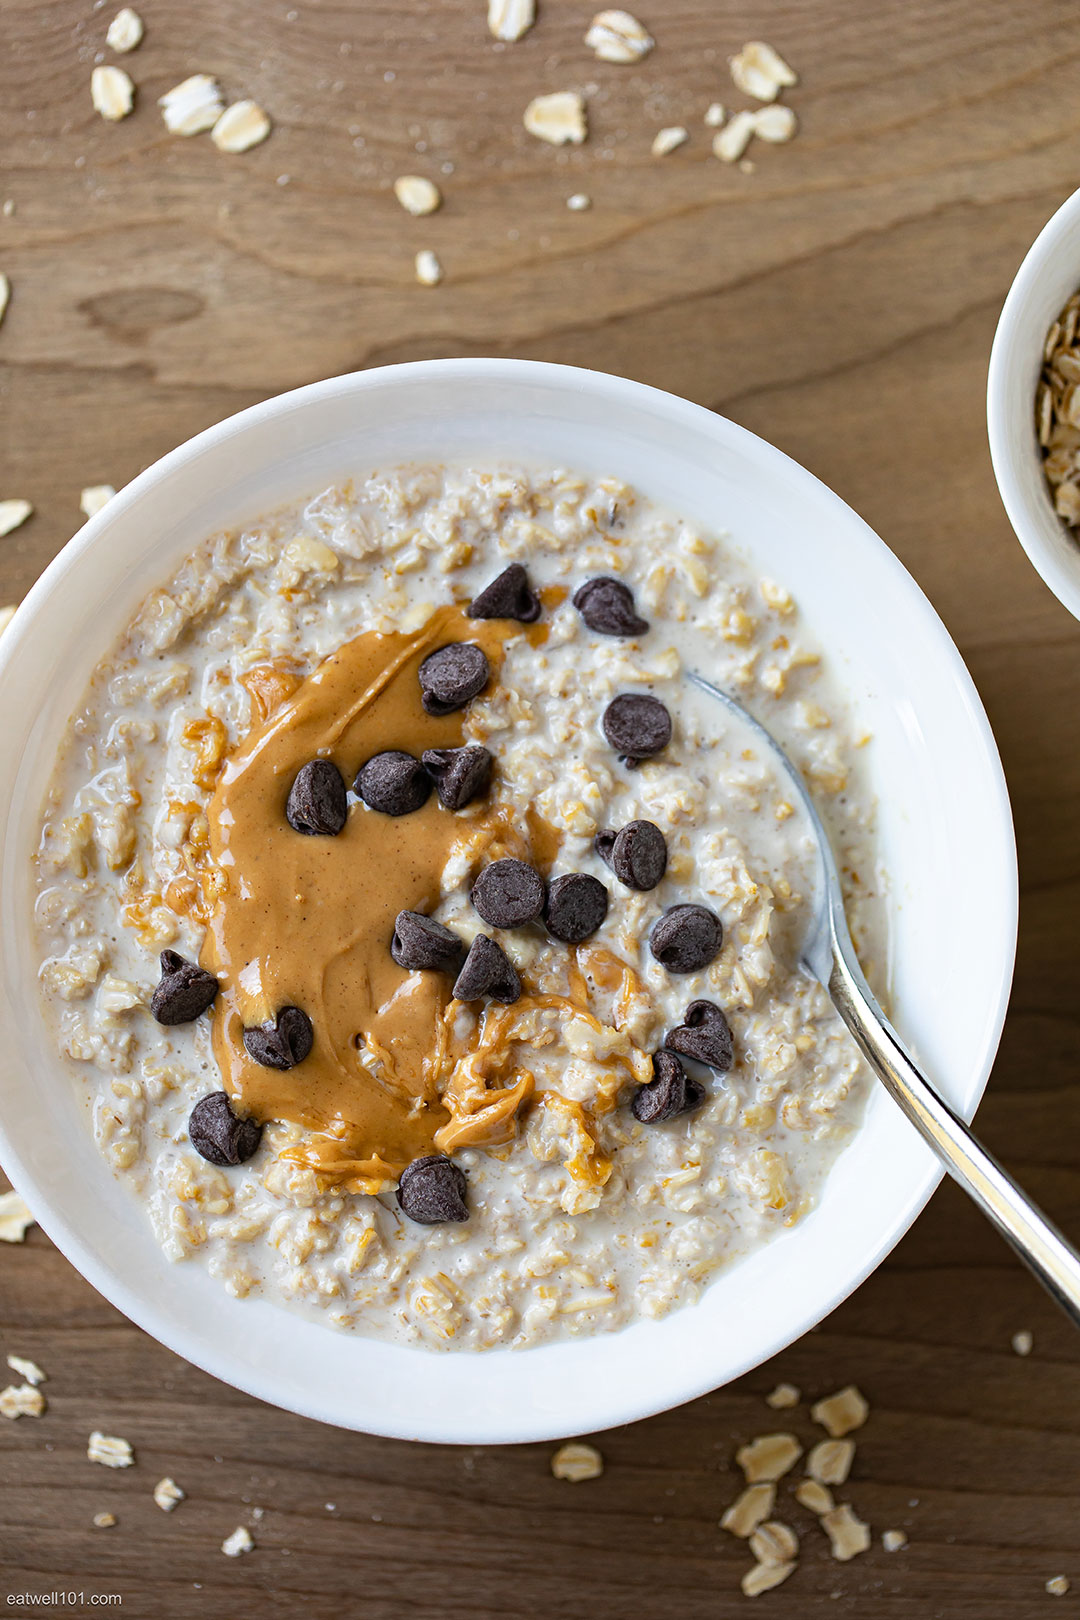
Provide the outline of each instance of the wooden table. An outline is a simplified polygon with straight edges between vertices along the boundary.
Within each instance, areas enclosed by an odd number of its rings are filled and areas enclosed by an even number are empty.
[[[334,372],[433,355],[508,354],[603,367],[682,393],[742,422],[811,467],[875,525],[929,593],[961,647],[991,714],[1013,794],[1024,892],[1019,957],[1009,1023],[978,1124],[988,1142],[1067,1230],[1080,1234],[1080,1027],[1076,988],[1080,941],[1080,630],[1029,568],[999,505],[986,449],[982,390],[994,322],[1013,272],[1037,229],[1080,178],[1080,17],[1072,0],[757,0],[641,0],[658,48],[637,68],[596,63],[580,43],[591,5],[541,0],[542,21],[520,44],[496,48],[484,28],[484,0],[140,0],[147,39],[125,62],[139,88],[135,115],[112,126],[92,114],[87,83],[111,13],[82,0],[6,0],[0,107],[8,166],[0,261],[15,290],[0,337],[4,403],[2,496],[32,499],[36,516],[0,544],[0,602],[17,600],[77,526],[82,485],[122,482],[195,431],[264,396]],[[38,1231],[0,1253],[0,1351],[34,1356],[49,1372],[47,1416],[0,1425],[0,1590],[121,1593],[126,1616],[450,1620],[450,1616],[712,1620],[745,1612],[737,1581],[749,1558],[717,1521],[737,1487],[733,1446],[774,1424],[760,1396],[785,1377],[815,1397],[853,1379],[873,1403],[847,1494],[877,1532],[871,1553],[839,1565],[803,1511],[804,1557],[789,1583],[757,1601],[763,1615],[1019,1620],[1080,1604],[1080,1341],[959,1193],[946,1186],[881,1270],[816,1332],[730,1389],[598,1440],[608,1467],[599,1482],[569,1486],[550,1477],[549,1446],[475,1450],[412,1446],[338,1432],[265,1407],[203,1376],[136,1331],[77,1276]],[[749,174],[711,159],[702,114],[713,99],[737,106],[724,58],[753,35],[774,42],[799,70],[799,137],[787,147],[754,146]],[[153,103],[173,83],[199,69],[263,103],[276,121],[270,141],[244,157],[167,136]],[[526,137],[519,116],[536,92],[589,86],[590,142],[565,153]],[[447,200],[433,219],[407,218],[387,188],[400,172],[432,174]],[[84,1460],[91,1427],[129,1437],[139,1464],[112,1474]],[[654,130],[684,122],[692,139],[671,157],[648,155]],[[434,247],[446,271],[437,290],[414,282],[413,253]],[[219,1543],[240,1522],[253,1525],[257,1551],[229,1561]],[[166,1518],[149,1492],[169,1472],[189,1499]],[[906,1528],[910,1546],[886,1554],[879,1532]],[[1065,1600],[1043,1592],[1060,1572],[1074,1580]],[[1034,1333],[1031,1357],[1013,1354],[1012,1334]],[[565,208],[573,192],[592,196],[589,212]],[[100,1510],[117,1513],[115,1529],[90,1527]]]

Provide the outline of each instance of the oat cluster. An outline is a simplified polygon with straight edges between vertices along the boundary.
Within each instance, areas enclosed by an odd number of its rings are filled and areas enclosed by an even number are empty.
[[[724,1512],[720,1527],[746,1542],[756,1562],[742,1577],[741,1588],[745,1596],[755,1597],[782,1584],[796,1569],[800,1543],[796,1531],[783,1520],[774,1518],[778,1482],[788,1475],[805,1452],[800,1441],[788,1432],[761,1434],[737,1450],[735,1458],[746,1480],[746,1487]],[[859,1390],[851,1384],[813,1405],[810,1418],[826,1430],[829,1437],[813,1446],[805,1458],[804,1475],[793,1489],[794,1500],[817,1518],[836,1561],[847,1561],[870,1548],[872,1532],[848,1502],[835,1503],[830,1487],[845,1484],[854,1461],[855,1443],[846,1436],[866,1423],[870,1407]],[[779,1384],[765,1399],[773,1410],[791,1409],[799,1404],[802,1394],[793,1384]],[[882,1541],[887,1550],[896,1550],[907,1541],[903,1531],[887,1531]]]

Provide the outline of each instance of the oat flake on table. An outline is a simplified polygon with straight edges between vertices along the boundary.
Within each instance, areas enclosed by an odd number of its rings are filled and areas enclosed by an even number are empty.
[[[584,98],[577,91],[563,91],[535,97],[528,105],[523,116],[524,126],[529,133],[551,145],[582,144],[588,136]]]
[[[212,129],[225,110],[219,85],[213,76],[199,73],[189,76],[159,98],[158,104],[167,128],[172,133],[187,137]]]
[[[536,23],[535,0],[488,0],[488,26],[491,33],[496,39],[506,42],[517,42]]]
[[[0,501],[0,537],[6,536],[27,521],[34,511],[32,503],[24,499],[12,498]]]
[[[94,68],[91,75],[91,97],[94,108],[106,121],[115,122],[123,119],[131,113],[134,100],[134,85],[128,74],[122,69],[113,65],[102,65]]]
[[[124,7],[112,19],[106,34],[106,42],[109,48],[119,53],[127,53],[138,47],[144,35],[144,26],[141,18],[131,7]]]
[[[644,58],[653,48],[655,42],[639,21],[628,11],[610,8],[595,15],[585,36],[585,44],[603,61],[619,64],[632,64]]]

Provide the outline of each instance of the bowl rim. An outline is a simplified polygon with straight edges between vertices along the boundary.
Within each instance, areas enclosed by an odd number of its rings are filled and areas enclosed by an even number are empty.
[[[1015,841],[1007,785],[993,733],[973,681],[953,640],[919,585],[875,532],[837,495],[798,462],[747,429],[677,395],[612,374],[548,362],[474,357],[413,362],[346,374],[312,383],[260,402],[205,429],[146,468],[70,540],[34,584],[0,641],[0,685],[19,642],[30,633],[38,607],[63,585],[66,575],[120,511],[134,506],[160,481],[207,450],[275,416],[285,415],[336,394],[371,388],[390,375],[404,381],[421,381],[434,374],[507,383],[536,381],[624,400],[725,441],[755,460],[767,459],[812,498],[855,526],[933,627],[984,761],[992,797],[984,809],[994,824],[1000,857],[1002,948],[993,993],[994,1013],[987,1023],[981,1076],[963,1113],[970,1118],[985,1092],[1004,1022],[1011,985],[1017,937],[1018,887]],[[334,1413],[332,1391],[295,1389],[286,1400],[255,1367],[239,1360],[222,1345],[200,1352],[186,1342],[189,1333],[107,1268],[78,1229],[53,1210],[0,1119],[0,1159],[14,1187],[23,1194],[44,1231],[85,1279],[134,1323],[182,1358],[250,1395],[319,1421],[355,1428],[358,1424]],[[876,1268],[908,1230],[942,1180],[943,1168],[930,1159],[866,1261],[818,1301],[811,1315],[784,1330],[759,1354],[758,1349],[717,1378],[698,1377],[665,1385],[662,1395],[648,1399],[596,1401],[594,1423],[569,1429],[537,1420],[479,1438],[461,1435],[449,1418],[442,1429],[429,1424],[422,1435],[395,1421],[365,1422],[364,1432],[437,1443],[504,1444],[549,1440],[637,1421],[696,1398],[746,1373],[801,1337],[846,1299]],[[492,1354],[527,1355],[528,1351],[493,1351],[478,1359],[489,1366]]]
[[[1014,533],[1043,582],[1071,614],[1080,620],[1080,544],[1074,564],[1058,555],[1048,543],[1025,491],[1022,471],[1031,459],[1026,437],[1013,431],[1020,407],[1014,396],[1012,369],[1018,361],[1018,337],[1022,315],[1037,290],[1047,265],[1053,261],[1064,240],[1080,222],[1080,187],[1062,202],[1038,233],[1024,257],[1004,301],[995,330],[988,366],[986,393],[987,429],[991,460],[999,493]],[[1032,421],[1034,417],[1034,398],[1029,402]],[[1080,287],[1080,264],[1075,278]],[[1054,510],[1046,496],[1047,511]]]

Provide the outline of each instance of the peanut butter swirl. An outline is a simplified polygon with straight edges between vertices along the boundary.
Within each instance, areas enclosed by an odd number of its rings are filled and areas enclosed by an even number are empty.
[[[496,674],[508,636],[544,634],[506,621],[469,621],[457,607],[440,608],[418,633],[362,634],[331,655],[291,693],[284,682],[281,702],[226,761],[207,812],[211,859],[224,881],[208,925],[200,960],[221,982],[212,1020],[213,1047],[226,1090],[255,1119],[294,1122],[311,1134],[288,1154],[314,1167],[325,1181],[370,1192],[414,1158],[436,1149],[436,1137],[453,1123],[440,1089],[462,1054],[454,1050],[449,976],[405,971],[394,963],[388,947],[399,910],[432,911],[439,901],[442,870],[463,840],[474,857],[511,850],[550,861],[560,840],[554,829],[533,816],[531,829],[508,829],[506,815],[484,802],[452,814],[433,795],[419,811],[393,818],[351,801],[346,826],[338,837],[300,835],[286,822],[285,803],[299,767],[317,757],[332,760],[350,785],[361,763],[382,750],[401,749],[418,756],[427,748],[459,746],[464,739],[462,714],[433,718],[421,707],[417,668],[430,651],[448,642],[467,639],[482,646]],[[243,1029],[264,1022],[290,1003],[305,1010],[315,1030],[311,1055],[283,1073],[256,1065],[243,1046]],[[531,1075],[503,1075],[509,1096],[491,1099],[495,1139],[507,1140],[515,1108],[531,1090]],[[446,1130],[443,1140],[459,1142],[463,1132]]]

